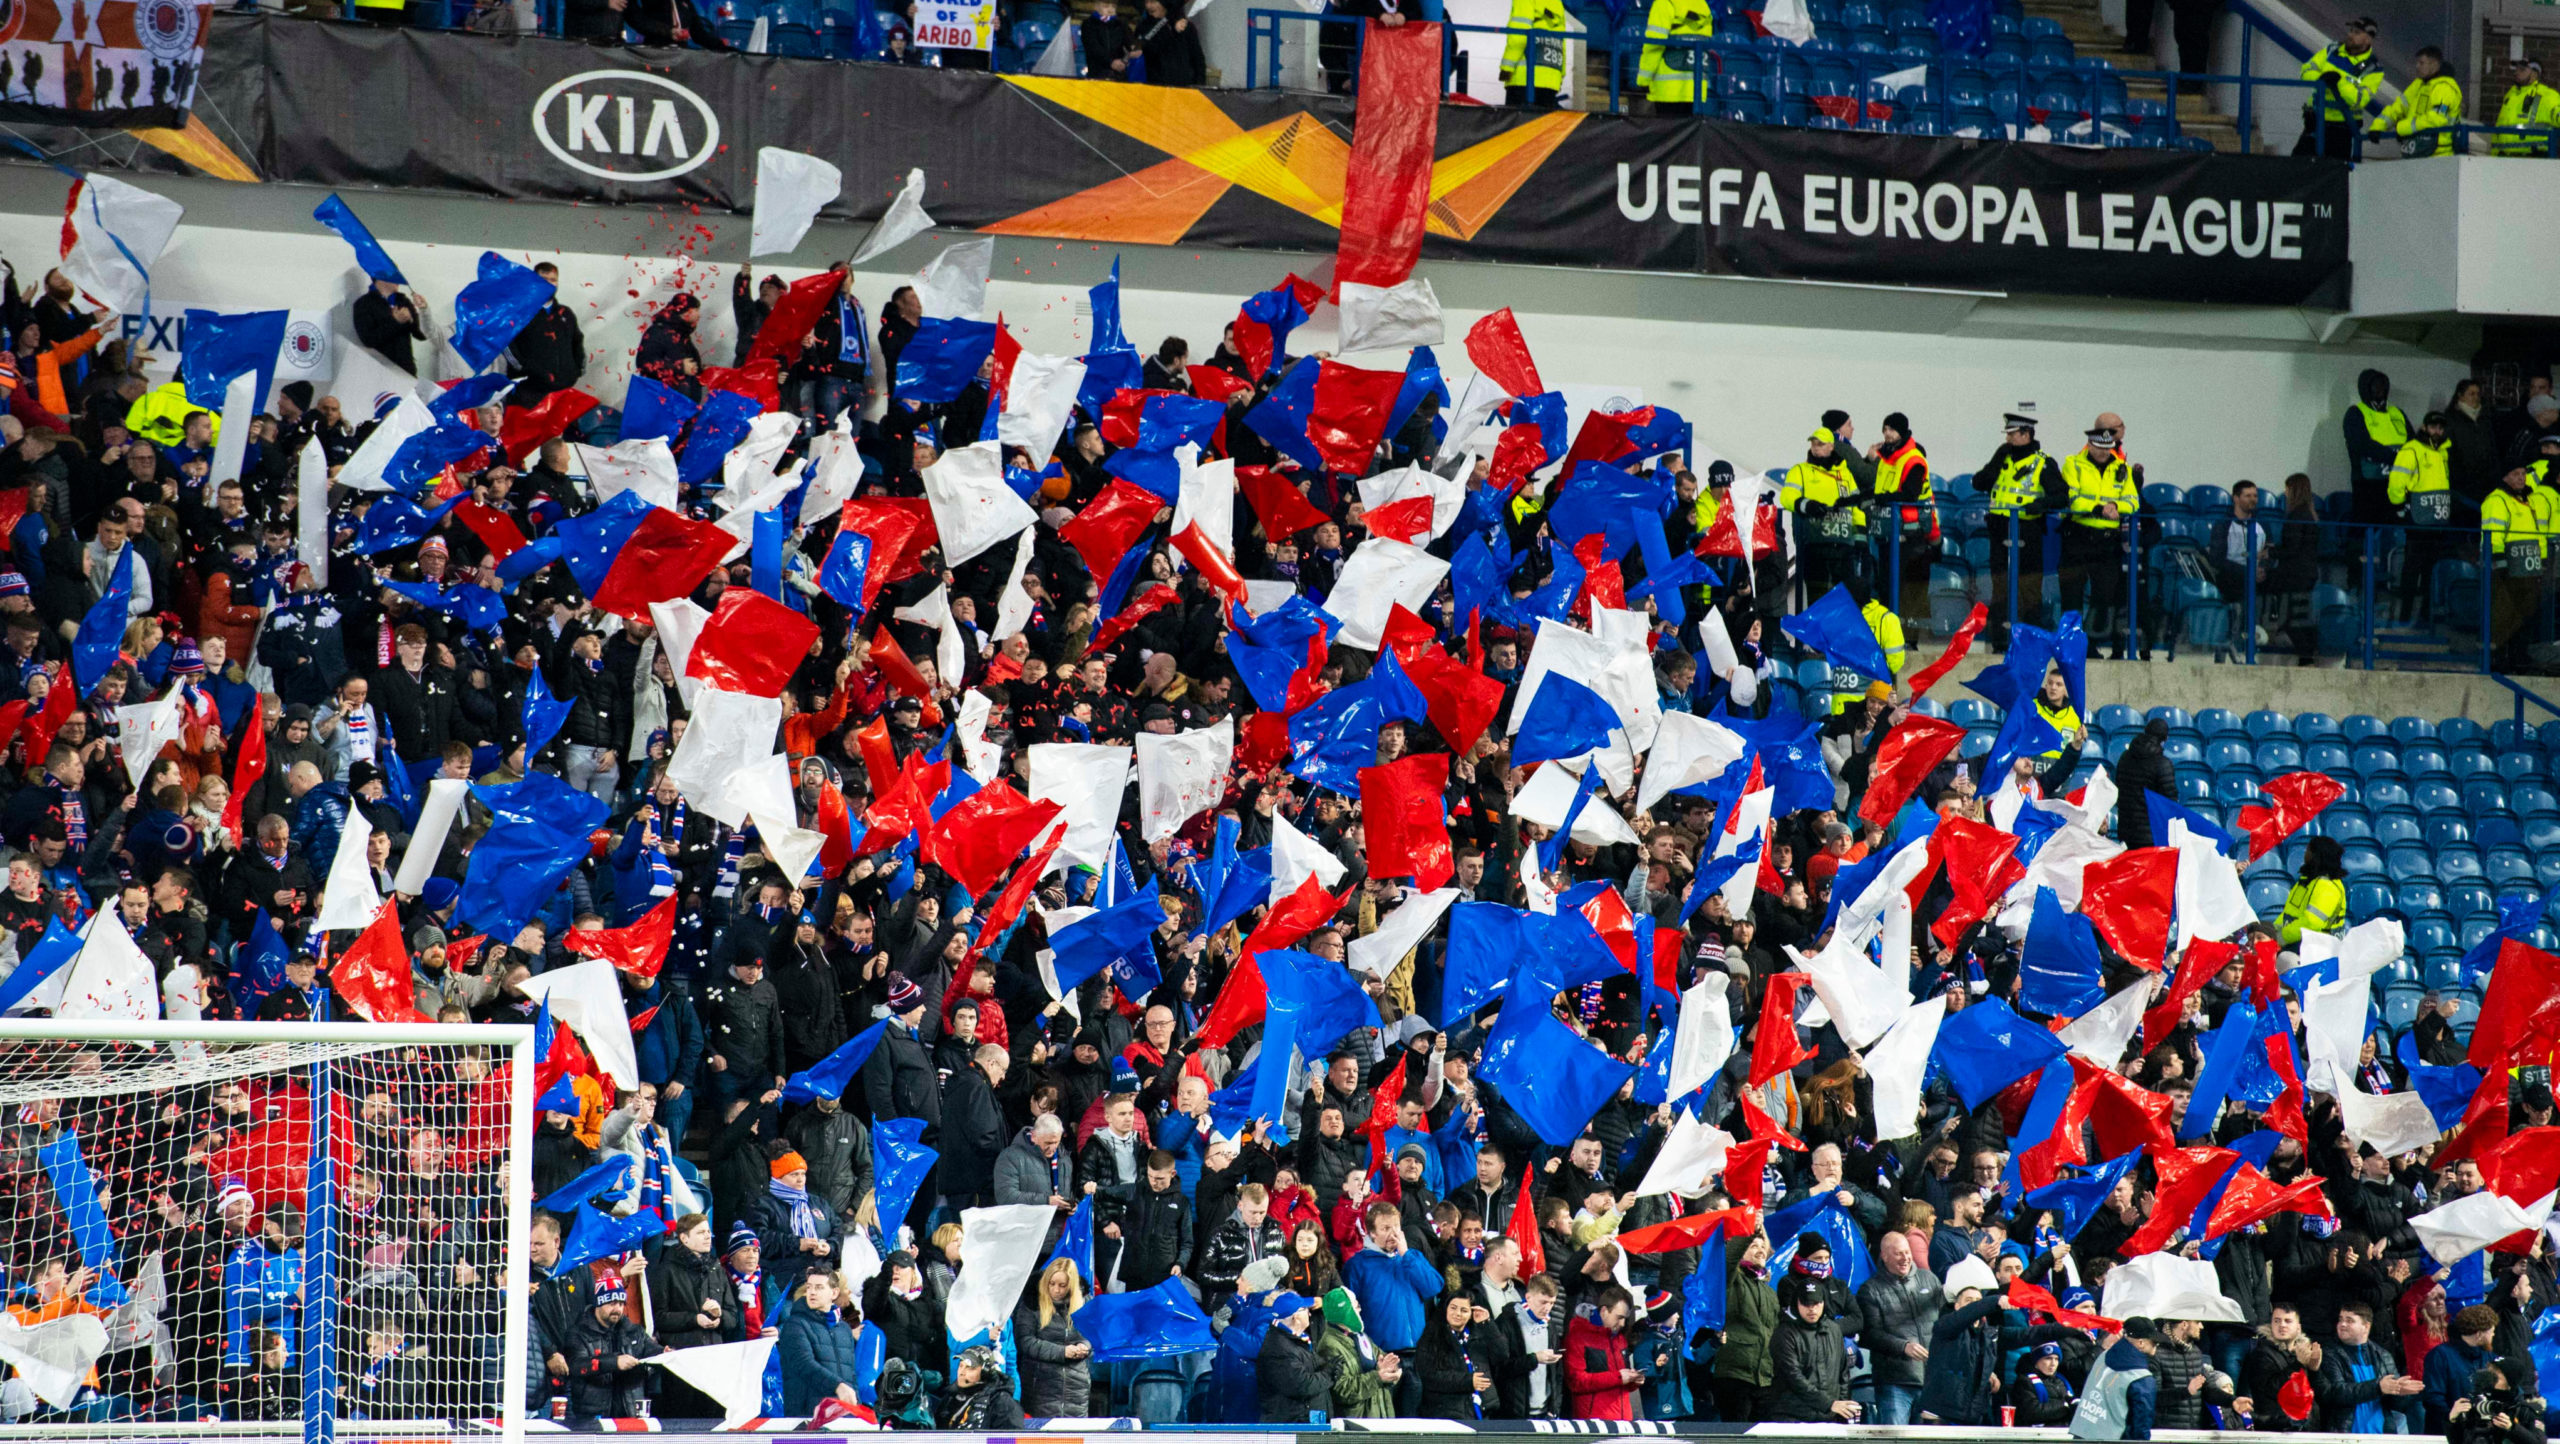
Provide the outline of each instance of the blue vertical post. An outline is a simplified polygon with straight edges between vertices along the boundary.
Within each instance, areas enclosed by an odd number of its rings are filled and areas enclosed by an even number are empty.
[[[304,1444],[334,1444],[338,1396],[337,1329],[338,1218],[332,1157],[334,1150],[332,1063],[324,1061],[310,1065],[309,1074],[311,1155],[307,1164],[300,1371]]]
[[[2480,635],[2481,671],[2485,674],[2495,672],[2491,631],[2493,591],[2492,567],[2494,560],[2489,541],[2489,534],[2485,529],[2479,535],[2480,557],[2479,573],[2480,585],[2478,622]]]
[[[2125,535],[2127,578],[2122,655],[2128,658],[2140,658],[2145,650],[2140,642],[2140,626],[2141,557],[2138,515],[2124,517],[2119,528]]]
[[[2024,544],[2020,519],[2014,513],[2008,517],[2008,543],[2005,549],[2008,575],[2008,625],[2013,631],[2019,621],[2020,554]]]
[[[2378,539],[2378,528],[2368,525],[2362,528],[2364,536],[2362,575],[2363,647],[2364,668],[2368,671],[2375,670],[2375,593],[2376,543]]]
[[[2258,561],[2257,525],[2253,516],[2249,524],[2249,534],[2244,543],[2247,559],[2244,565],[2244,609],[2241,622],[2245,635],[2245,659],[2248,664],[2255,665],[2258,659],[2256,641],[2258,606],[2256,576]]]

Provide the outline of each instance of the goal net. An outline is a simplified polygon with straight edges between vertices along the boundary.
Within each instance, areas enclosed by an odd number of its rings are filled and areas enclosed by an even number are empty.
[[[0,1032],[0,1437],[129,1439],[185,1435],[307,1439],[522,1434],[532,1030],[522,1026],[72,1023],[9,1019]]]

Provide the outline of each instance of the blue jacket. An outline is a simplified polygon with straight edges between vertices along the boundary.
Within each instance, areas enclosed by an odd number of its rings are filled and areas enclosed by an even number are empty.
[[[1415,1348],[1426,1326],[1431,1302],[1443,1293],[1443,1277],[1420,1250],[1409,1245],[1402,1253],[1391,1256],[1369,1247],[1360,1248],[1343,1266],[1344,1276],[1356,1296],[1369,1337],[1381,1349],[1402,1354]]]
[[[1154,1137],[1157,1147],[1172,1155],[1175,1160],[1179,1185],[1185,1198],[1196,1202],[1200,1177],[1204,1167],[1208,1131],[1189,1115],[1174,1110],[1156,1121]]]
[[[257,1331],[272,1331],[282,1335],[289,1359],[294,1358],[301,1287],[302,1259],[299,1250],[271,1254],[260,1241],[251,1239],[236,1246],[225,1261],[223,1275],[225,1326],[223,1361],[226,1368],[253,1369],[258,1359]]]
[[[2156,1375],[2150,1373],[2150,1358],[2130,1342],[2120,1338],[2106,1353],[2104,1362],[2108,1368],[2123,1372],[2142,1371],[2142,1375],[2128,1387],[2125,1402],[2126,1426],[2122,1438],[2126,1440],[2147,1440],[2151,1437],[2159,1385]]]
[[[841,1385],[854,1385],[858,1376],[856,1332],[840,1319],[797,1306],[782,1320],[778,1332],[777,1353],[781,1361],[785,1415],[806,1418]]]
[[[2474,1372],[2495,1362],[2494,1350],[2470,1346],[2456,1336],[2441,1343],[2428,1353],[2424,1364],[2422,1397],[2429,1433],[2444,1433],[2454,1401],[2471,1396],[2471,1380]]]
[[[648,849],[643,840],[647,825],[636,813],[626,825],[623,835],[610,854],[612,870],[612,893],[616,911],[614,927],[626,927],[637,921],[662,900],[649,894],[653,878],[652,857],[666,857],[663,849]]]
[[[305,793],[298,803],[293,823],[292,846],[306,857],[315,877],[325,880],[331,868],[338,845],[346,824],[349,789],[343,781],[323,782]]]
[[[688,1089],[693,1088],[704,1045],[703,1030],[687,993],[665,986],[663,975],[640,992],[624,991],[626,1012],[634,1019],[654,1008],[658,1011],[645,1028],[633,1029],[633,1043],[641,1080],[662,1088],[670,1081],[683,1082]]]

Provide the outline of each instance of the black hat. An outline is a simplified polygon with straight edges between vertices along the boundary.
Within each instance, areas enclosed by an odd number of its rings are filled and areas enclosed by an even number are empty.
[[[1881,424],[1885,428],[1907,437],[1912,433],[1906,413],[1895,411],[1887,414],[1883,419]]]
[[[2369,15],[2349,19],[2346,23],[2346,28],[2352,30],[2361,30],[2371,34],[2379,34],[2379,23]]]
[[[1140,713],[1140,724],[1148,723],[1159,720],[1171,720],[1173,716],[1172,708],[1164,702],[1154,702],[1146,705]]]
[[[2136,1317],[2123,1320],[2122,1335],[2130,1340],[2155,1341],[2162,1337],[2161,1332],[2155,1321],[2146,1317]]]
[[[351,791],[359,790],[368,784],[384,780],[383,770],[372,761],[361,760],[354,763],[349,770],[348,783]]]
[[[1832,408],[1822,413],[1821,423],[1824,428],[1837,432],[1850,420],[1850,413],[1842,409]]]
[[[1706,480],[1710,486],[1730,485],[1736,475],[1732,462],[1719,458],[1709,463]]]
[[[293,401],[298,409],[308,410],[314,402],[314,389],[312,383],[305,381],[294,381],[286,384],[281,388],[281,393],[287,398]]]

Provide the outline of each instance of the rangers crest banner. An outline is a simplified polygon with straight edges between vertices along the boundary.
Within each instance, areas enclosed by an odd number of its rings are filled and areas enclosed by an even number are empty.
[[[184,127],[197,90],[212,7],[208,0],[0,0],[0,120],[23,123],[109,127]]]

